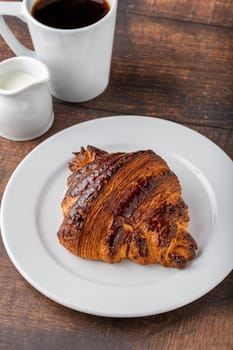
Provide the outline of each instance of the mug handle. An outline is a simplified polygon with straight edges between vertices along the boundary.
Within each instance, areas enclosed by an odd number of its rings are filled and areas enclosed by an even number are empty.
[[[23,7],[22,2],[15,2],[3,1],[5,2],[0,2],[0,33],[9,46],[12,50],[17,56],[26,56],[35,57],[35,53],[34,51],[27,48],[23,45],[20,43],[4,20],[3,15],[7,15],[14,16],[19,18],[26,23],[23,12]]]

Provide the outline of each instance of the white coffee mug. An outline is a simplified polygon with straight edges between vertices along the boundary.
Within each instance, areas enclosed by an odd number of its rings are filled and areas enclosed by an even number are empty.
[[[21,2],[0,2],[0,33],[16,55],[19,55],[35,57],[43,62],[48,68],[50,72],[50,80],[49,84],[52,95],[62,100],[70,102],[83,102],[95,98],[104,91],[108,84],[109,78],[117,8],[117,0],[108,0],[110,5],[110,10],[104,17],[94,24],[84,27],[76,29],[58,29],[44,25],[37,21],[31,14],[31,9],[36,0],[24,0]],[[9,15],[18,17],[27,23],[35,51],[29,50],[18,41],[3,19],[2,15]]]

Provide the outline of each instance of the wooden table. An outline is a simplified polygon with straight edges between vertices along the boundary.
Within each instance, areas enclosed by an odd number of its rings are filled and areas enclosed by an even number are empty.
[[[89,120],[117,114],[132,114],[150,116],[175,121],[201,133],[216,143],[232,158],[233,154],[233,0],[119,0],[119,5],[110,84],[105,92],[95,100],[80,104],[70,104],[54,101],[55,121],[51,129],[43,137],[29,142],[14,142],[0,137],[0,191],[1,195],[14,169],[30,151],[48,137],[69,126]],[[233,272],[220,285],[199,300],[177,310],[163,314],[142,318],[126,319],[103,318],[73,311],[51,301],[30,286],[15,269],[8,257],[1,241],[0,246],[0,349],[112,349],[158,349],[173,350],[202,349],[233,350]],[[31,43],[27,28],[19,21],[8,17],[8,22],[21,40],[30,47]],[[0,61],[14,55],[0,36]]]

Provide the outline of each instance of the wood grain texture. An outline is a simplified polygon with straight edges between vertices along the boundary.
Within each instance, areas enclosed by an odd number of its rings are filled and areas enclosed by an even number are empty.
[[[204,1],[194,0],[149,0],[145,1],[137,0],[132,0],[128,1],[122,1],[122,8],[129,13],[135,13],[144,16],[148,16],[164,18],[169,18],[170,20],[185,21],[195,23],[201,23],[214,26],[219,26],[228,28],[232,28],[233,22],[233,4],[232,0],[208,0]]]
[[[233,159],[233,0],[119,0],[119,4],[110,83],[105,92],[95,100],[80,104],[68,104],[54,99],[55,120],[51,129],[43,136],[35,140],[27,142],[14,142],[0,137],[0,200],[11,174],[23,158],[36,146],[48,137],[65,128],[81,122],[110,115],[125,114],[147,115],[175,121],[201,133],[221,147]],[[0,349],[8,350],[54,349],[139,350],[143,349],[180,350],[233,350],[233,272],[218,286],[202,298],[177,310],[160,315],[134,319],[124,319],[104,318],[88,315],[67,309],[46,298],[27,283],[13,266],[0,239]],[[21,21],[13,18],[6,18],[18,38],[28,47],[32,46],[27,28]],[[12,56],[12,52],[0,36],[0,61]],[[171,286],[172,292],[182,293],[178,286]]]
[[[112,79],[108,89],[102,97],[90,102],[88,106],[110,110],[110,105],[120,112],[148,114],[178,121],[199,124],[209,126],[220,126],[226,128],[232,128],[233,112],[233,47],[231,37],[233,32],[228,30],[184,23],[171,22],[167,20],[157,20],[145,17],[129,15],[118,19],[117,32],[112,67]]]

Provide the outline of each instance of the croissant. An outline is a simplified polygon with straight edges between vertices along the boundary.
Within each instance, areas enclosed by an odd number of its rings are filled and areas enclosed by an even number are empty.
[[[197,246],[196,242],[186,230],[189,220],[188,208],[181,196],[181,187],[177,177],[170,169],[165,161],[158,155],[151,150],[146,150],[128,153],[120,152],[111,154],[90,145],[76,153],[74,157],[69,163],[69,167],[72,172],[67,181],[68,188],[61,204],[64,218],[58,232],[58,237],[61,244],[71,252],[79,257],[113,263],[128,259],[140,264],[158,263],[164,266],[184,268],[189,260],[194,259]]]

